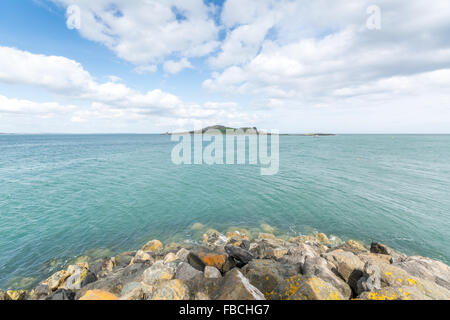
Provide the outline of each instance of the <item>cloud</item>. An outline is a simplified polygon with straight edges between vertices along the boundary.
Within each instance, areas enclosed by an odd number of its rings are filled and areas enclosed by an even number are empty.
[[[189,61],[185,58],[184,58],[179,61],[175,61],[171,60],[166,61],[163,66],[164,70],[166,73],[175,74],[183,70],[184,69],[188,68],[192,69],[193,67]]]
[[[0,94],[0,113],[19,114],[37,114],[48,116],[56,114],[61,114],[65,113],[70,112],[76,109],[77,107],[73,105],[62,105],[58,103],[53,102],[49,102],[41,103],[28,100],[20,99],[11,99],[4,96]]]
[[[164,61],[167,56],[177,55],[184,57],[195,57],[207,55],[213,51],[220,44],[217,40],[219,28],[215,23],[213,17],[214,6],[208,6],[201,0],[191,0],[177,1],[173,0],[163,1],[147,0],[143,1],[113,0],[52,0],[56,3],[62,5],[66,8],[72,5],[76,5],[80,8],[81,16],[81,25],[79,31],[82,37],[101,43],[116,53],[120,58],[138,65],[152,65]]]

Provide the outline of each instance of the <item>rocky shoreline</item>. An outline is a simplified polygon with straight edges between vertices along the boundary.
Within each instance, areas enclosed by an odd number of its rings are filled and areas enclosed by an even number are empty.
[[[323,232],[314,235],[291,237],[276,237],[269,226],[265,225],[264,232],[256,235],[243,228],[237,228],[223,234],[211,228],[205,232],[201,244],[185,243],[168,243],[164,245],[158,240],[151,240],[139,250],[124,252],[113,257],[105,257],[93,262],[77,262],[57,272],[31,290],[18,290],[0,291],[0,300],[292,300],[450,300],[450,267],[442,262],[419,256],[407,256],[379,243],[372,243],[370,248],[357,241],[351,240],[341,244],[335,244]]]

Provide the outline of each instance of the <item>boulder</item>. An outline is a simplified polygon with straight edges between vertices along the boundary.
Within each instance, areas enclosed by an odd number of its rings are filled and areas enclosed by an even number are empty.
[[[8,301],[9,300],[25,300],[27,293],[27,291],[25,290],[9,290],[6,292],[9,297]]]
[[[75,298],[75,292],[71,291],[73,290],[62,289],[58,289],[50,295],[45,298],[45,300],[60,300],[58,301],[65,300],[74,300]]]
[[[375,291],[381,289],[381,273],[380,269],[377,265],[366,262],[364,269],[364,273],[362,277],[358,280],[357,285],[356,293],[359,295],[366,291]]]
[[[192,266],[192,267],[202,272],[203,272],[205,268],[205,264],[200,257],[199,257],[195,254],[191,252],[187,255],[186,261]]]
[[[319,255],[316,251],[313,246],[304,243],[300,243],[298,246],[292,247],[288,249],[288,253],[278,260],[280,261],[280,262],[298,266],[300,268],[302,267],[307,257],[312,257],[310,258],[318,257]]]
[[[320,278],[316,277],[311,277],[299,275],[296,275],[287,279],[283,282],[272,292],[268,295],[270,299],[277,300],[341,300],[345,299],[342,295],[339,290],[335,288],[332,284],[327,282]]]
[[[190,252],[188,252],[190,251],[184,248],[181,248],[176,254],[177,261],[178,260],[187,262],[187,258]]]
[[[329,243],[329,240],[326,234],[322,233],[318,233],[316,237],[317,237],[318,241],[325,244]]]
[[[265,300],[264,295],[245,278],[243,274],[236,268],[235,268],[228,272],[227,272],[224,278],[220,293],[215,299],[218,300]]]
[[[155,292],[151,298],[151,300],[189,300],[189,289],[182,280],[175,279],[177,280],[172,280],[165,282],[160,283],[158,287],[156,288]]]
[[[223,271],[223,267],[228,257],[227,255],[223,253],[210,252],[199,250],[201,251],[196,252],[197,256],[201,259],[205,266],[211,266]]]
[[[273,233],[277,230],[276,229],[268,224],[264,223],[260,225],[261,229],[266,233]]]
[[[77,268],[70,277],[68,277],[63,285],[65,289],[72,290],[78,290],[90,283],[97,281],[97,276],[88,269],[83,267],[84,268]]]
[[[352,293],[350,286],[337,276],[330,270],[327,262],[324,258],[320,257],[311,257],[307,256],[303,265],[302,269],[302,273],[306,276],[313,278],[314,277],[319,278],[326,282],[331,284],[337,289],[338,289],[344,299],[348,299],[351,297]]]
[[[203,236],[202,240],[203,244],[212,247],[225,245],[227,241],[227,237],[216,230],[212,229],[209,229]]]
[[[115,260],[111,259],[102,259],[90,267],[91,272],[95,274],[98,279],[100,278],[104,278],[105,277],[113,271],[115,266]]]
[[[136,255],[137,252],[133,251],[127,251],[129,252],[124,252],[119,254],[114,257],[115,265],[118,267],[124,267],[128,266]]]
[[[51,292],[47,285],[41,284],[40,284],[30,292],[30,300],[39,300],[43,299],[49,295],[51,294]]]
[[[204,272],[204,277],[207,278],[221,278],[222,276],[220,272],[217,268],[209,266],[206,266]]]
[[[163,244],[158,240],[151,240],[142,247],[141,250],[145,252],[156,252],[160,251],[163,247]]]
[[[381,254],[390,255],[392,251],[391,250],[389,247],[383,244],[377,242],[373,242],[371,243],[370,252],[375,253]]]
[[[99,290],[89,290],[78,300],[118,300],[118,297],[115,295],[107,291]]]
[[[225,245],[225,250],[229,256],[235,259],[244,265],[254,259],[254,256],[248,251],[239,247],[238,247],[231,245]]]
[[[400,287],[384,287],[380,289],[375,290],[371,292],[364,292],[358,296],[357,300],[430,300],[431,298],[425,295],[416,288],[407,286],[402,286]]]
[[[358,290],[357,289],[357,283],[359,279],[363,276],[364,264],[356,255],[351,252],[340,249],[323,254],[323,257],[335,266],[337,274],[347,282],[354,291]]]
[[[142,250],[138,250],[136,253],[136,254],[130,263],[133,264],[137,263],[150,262],[154,262],[155,260],[155,255],[151,252],[147,252]]]
[[[189,263],[183,262],[178,265],[175,276],[175,278],[181,280],[189,280],[193,278],[198,276],[202,276],[203,274],[202,272],[192,267]]]
[[[152,285],[158,281],[163,280],[170,280],[174,278],[175,274],[175,267],[169,263],[170,264],[163,264],[162,260],[154,263],[151,267],[145,270],[143,274],[143,281],[145,284]]]
[[[0,301],[11,300],[8,294],[5,292],[1,290],[0,291]]]
[[[241,271],[250,282],[254,286],[259,290],[266,296],[275,289],[278,285],[284,281],[284,279],[294,275],[297,273],[297,268],[291,265],[284,264],[273,260],[267,259],[254,259],[247,264]]]
[[[65,270],[62,270],[55,273],[43,282],[42,283],[47,285],[51,291],[54,291],[55,290],[63,284],[64,282],[71,274]]]
[[[438,285],[450,290],[450,267],[442,262],[419,256],[413,256],[403,259],[398,262],[394,262],[393,265],[397,266],[408,272],[410,274],[416,277],[434,282]]]
[[[171,253],[169,253],[165,256],[163,260],[164,264],[166,264],[170,262],[173,262],[177,260],[177,257],[175,253],[169,252]]]

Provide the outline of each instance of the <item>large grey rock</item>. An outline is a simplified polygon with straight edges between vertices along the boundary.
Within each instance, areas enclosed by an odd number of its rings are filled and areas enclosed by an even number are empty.
[[[170,264],[165,264],[161,261],[159,261],[154,263],[151,267],[144,271],[143,276],[143,282],[146,284],[151,285],[161,280],[170,280],[174,278],[175,274],[175,267],[173,264],[169,263]]]
[[[340,291],[331,284],[318,277],[312,277],[300,275],[296,275],[289,278],[284,281],[275,289],[273,293],[269,295],[269,299],[274,300],[341,300],[345,299],[342,295]]]
[[[323,257],[336,267],[336,270],[334,270],[340,277],[344,279],[355,292],[357,291],[357,283],[359,279],[363,276],[364,264],[356,255],[351,252],[340,249],[323,254]]]
[[[232,245],[226,245],[225,248],[226,253],[231,257],[235,259],[244,265],[248,263],[255,258],[254,257],[249,251],[248,251],[240,247],[239,247]]]
[[[58,289],[49,296],[44,299],[47,300],[74,300],[75,298],[75,293],[71,290],[62,289]]]
[[[265,300],[264,296],[257,288],[253,286],[245,276],[240,272],[238,268],[234,268],[225,275],[220,294],[216,298],[216,300]]]
[[[205,279],[206,278],[221,278],[222,276],[220,272],[217,268],[209,266],[206,266],[204,272]]]
[[[189,263],[183,262],[178,265],[175,276],[176,279],[185,280],[189,280],[197,276],[203,276],[202,272],[192,267]]]
[[[366,291],[375,291],[381,289],[381,270],[377,265],[366,262],[364,269],[364,273],[362,277],[358,280],[357,285],[357,289],[356,291],[358,295]]]

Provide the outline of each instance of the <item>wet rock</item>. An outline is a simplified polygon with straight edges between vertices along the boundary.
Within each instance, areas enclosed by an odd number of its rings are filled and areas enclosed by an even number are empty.
[[[397,266],[408,272],[410,274],[416,277],[431,281],[438,285],[450,290],[450,267],[443,263],[432,259],[419,256],[412,256],[403,259],[397,262],[394,262],[393,265]]]
[[[107,291],[99,290],[90,290],[86,292],[79,300],[118,300],[118,297],[115,295]]]
[[[258,235],[258,239],[263,240],[274,240],[276,239],[275,235],[274,235],[270,233],[259,233]]]
[[[177,260],[184,261],[186,262],[187,260],[188,254],[189,256],[190,251],[184,248],[181,248],[176,254],[176,256]]]
[[[158,281],[163,280],[170,280],[174,278],[175,274],[175,267],[169,264],[164,265],[162,261],[157,261],[159,262],[154,263],[151,267],[144,271],[143,276],[143,281],[145,284],[152,285]]]
[[[365,248],[363,244],[357,241],[349,239],[346,243],[347,246],[356,250],[356,251],[363,252],[368,251],[367,248]]]
[[[269,295],[270,299],[277,300],[343,300],[344,298],[338,289],[337,289],[331,284],[318,277],[312,277],[297,275],[287,279]]]
[[[198,223],[194,223],[191,227],[190,229],[193,230],[200,230],[204,228],[205,226],[203,224],[196,222]]]
[[[241,271],[250,282],[253,285],[257,288],[266,296],[275,289],[278,285],[284,281],[284,279],[290,277],[294,275],[298,272],[297,268],[291,265],[287,265],[273,260],[267,259],[254,259],[247,264]]]
[[[25,290],[9,290],[6,292],[9,297],[9,300],[25,300],[25,299],[27,295],[27,291]]]
[[[261,229],[266,233],[275,233],[275,231],[276,231],[274,227],[273,227],[268,224],[264,223],[260,225]]]
[[[115,260],[109,259],[103,259],[103,260],[96,262],[98,263],[93,264],[90,270],[95,274],[97,278],[103,278],[105,277],[112,272],[115,266],[114,261]]]
[[[160,251],[163,247],[163,244],[158,240],[151,240],[141,248],[142,251],[147,252],[156,252]]]
[[[373,242],[371,243],[370,252],[375,253],[381,254],[390,255],[392,251],[391,250],[389,247],[383,244],[375,242]]]
[[[189,280],[197,276],[202,276],[203,274],[202,272],[192,267],[189,263],[183,262],[178,266],[175,276],[176,279],[185,280]]]
[[[316,237],[317,237],[317,238],[320,242],[325,244],[329,243],[329,239],[328,239],[327,235],[326,235],[323,233],[318,233]]]
[[[217,268],[209,266],[206,266],[204,272],[204,277],[207,278],[221,278],[222,276],[220,272]]]
[[[357,282],[363,275],[364,264],[357,256],[351,252],[346,251],[339,249],[323,254],[323,257],[336,266],[336,271],[350,286],[354,291],[357,291]]]
[[[348,299],[351,297],[352,293],[350,286],[337,276],[330,270],[327,262],[324,258],[320,257],[306,257],[305,262],[302,268],[302,273],[306,276],[313,278],[319,278],[328,283],[329,283],[339,290],[340,293],[344,299]]]
[[[94,273],[93,273],[87,268],[83,266],[84,267],[76,266],[71,266],[68,270],[70,269],[72,274],[71,276],[67,278],[64,284],[64,288],[70,290],[78,290],[87,285],[90,283],[97,281],[97,278]]]
[[[247,278],[236,268],[226,273],[221,289],[221,293],[215,298],[218,300],[265,300],[264,295],[255,287],[251,284]]]
[[[140,263],[147,262],[153,262],[155,261],[155,257],[151,252],[147,252],[142,250],[138,250],[136,253],[136,254],[132,260],[131,260],[130,264]]]
[[[226,253],[231,257],[238,261],[244,265],[254,259],[254,256],[248,251],[239,247],[238,247],[231,245],[226,245],[225,248]]]
[[[215,246],[221,246],[225,245],[227,241],[227,237],[216,230],[212,229],[209,229],[203,236],[203,244],[214,247]]]
[[[120,268],[128,266],[136,255],[137,252],[133,251],[127,251],[129,252],[124,252],[119,254],[114,257],[115,259],[115,265]]]
[[[62,289],[58,289],[50,295],[45,298],[45,300],[74,300],[75,298],[75,292],[71,291],[73,290]]]
[[[182,280],[171,280],[166,282],[160,283],[152,297],[151,300],[189,300],[189,289]]]

